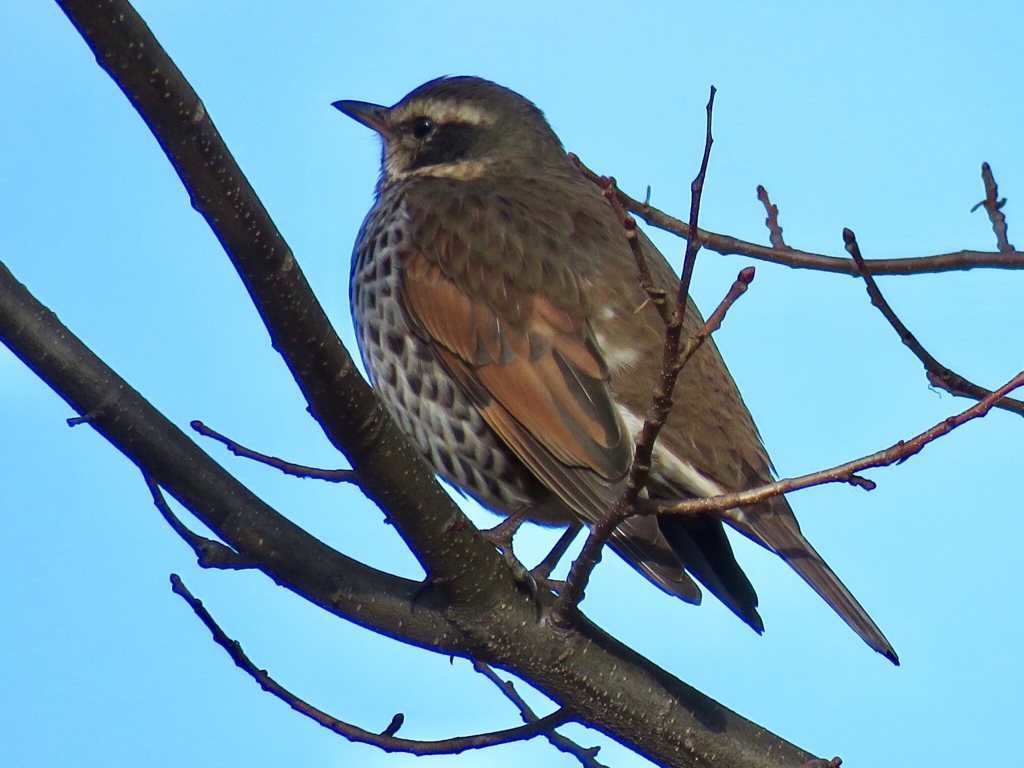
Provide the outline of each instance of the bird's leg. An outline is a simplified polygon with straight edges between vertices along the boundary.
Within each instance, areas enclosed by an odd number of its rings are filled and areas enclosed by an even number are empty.
[[[579,523],[569,526],[549,553],[531,572],[538,582],[543,583],[557,593],[561,582],[554,581],[549,578],[551,572],[556,566],[580,531],[582,527]]]
[[[533,596],[537,596],[540,586],[557,594],[563,582],[550,579],[549,576],[578,534],[582,526],[576,523],[570,525],[542,561],[532,569],[527,569],[518,558],[514,555],[512,541],[515,534],[524,522],[530,519],[535,511],[535,506],[525,505],[515,511],[495,527],[486,531],[482,531],[481,535],[500,551],[518,583],[523,583]]]
[[[514,555],[512,541],[515,534],[524,522],[528,520],[533,510],[533,505],[524,505],[511,513],[507,518],[491,529],[481,532],[481,536],[491,543],[502,555],[517,581],[525,585],[532,595],[536,595],[538,590],[537,582],[533,575]]]
[[[506,549],[511,549],[513,537],[523,523],[528,520],[533,509],[532,505],[524,504],[513,512],[493,528],[481,532],[482,535],[504,554]]]

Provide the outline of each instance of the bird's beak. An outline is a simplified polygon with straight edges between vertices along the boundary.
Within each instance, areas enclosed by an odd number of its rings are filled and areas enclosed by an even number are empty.
[[[351,118],[381,134],[385,133],[387,126],[387,114],[390,108],[379,105],[365,102],[350,100],[341,100],[331,103],[334,107]]]

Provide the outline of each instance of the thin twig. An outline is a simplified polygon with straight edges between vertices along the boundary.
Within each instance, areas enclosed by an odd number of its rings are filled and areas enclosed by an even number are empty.
[[[994,233],[996,234],[998,250],[1003,253],[1011,253],[1015,251],[1014,247],[1008,242],[1006,217],[1001,210],[1008,200],[998,198],[998,187],[994,179],[990,165],[986,162],[982,162],[982,176],[986,193],[986,198],[971,208],[972,213],[980,207],[984,207],[992,224]]]
[[[726,295],[700,328],[690,337],[678,355],[675,365],[680,371],[692,356],[721,325],[727,312],[738,299],[745,293],[755,276],[755,268],[752,266],[741,269]]]
[[[652,403],[636,441],[633,459],[625,485],[619,499],[592,528],[580,554],[574,562],[552,611],[557,621],[567,622],[583,596],[587,581],[600,558],[602,547],[620,523],[632,513],[650,473],[655,442],[672,409],[674,386],[685,363],[707,337],[700,332],[687,343],[688,352],[683,358],[680,354],[680,341],[696,255],[701,246],[700,238],[688,238],[675,304],[666,323],[662,369],[652,395]],[[716,90],[712,85],[706,109],[706,127],[705,144],[699,171],[691,184],[690,231],[697,232],[701,197],[713,143],[712,128],[713,107]],[[744,270],[740,278],[746,277],[741,290],[731,290],[725,301],[730,305],[742,294],[753,275],[753,270]],[[724,316],[728,304],[719,316]]]
[[[729,518],[728,511],[735,508],[758,504],[775,496],[808,487],[832,483],[847,483],[871,489],[875,484],[858,477],[854,473],[867,469],[887,466],[904,461],[922,450],[924,446],[967,422],[985,415],[1009,392],[1024,384],[1024,370],[1012,379],[966,410],[947,418],[909,440],[897,442],[890,447],[831,468],[791,478],[787,478],[748,490],[709,497],[668,503],[655,502],[644,504],[642,511],[649,512],[678,514],[717,513]]]
[[[975,268],[989,268],[1009,270],[1024,269],[1024,251],[996,252],[961,250],[955,252],[926,256],[870,260],[869,265],[874,275],[907,275],[969,270]],[[740,255],[789,267],[843,274],[853,277],[860,276],[852,259],[803,251],[792,248],[779,249],[704,230],[698,230],[702,247],[723,255]],[[625,210],[641,218],[650,225],[687,239],[690,231],[687,223],[635,198],[619,190],[620,201]],[[579,162],[581,173],[595,182],[602,177]]]
[[[991,390],[978,386],[941,364],[926,350],[895,313],[883,296],[871,272],[867,262],[862,256],[855,235],[850,229],[846,228],[843,232],[845,247],[860,270],[873,305],[877,307],[899,336],[901,340],[921,362],[925,368],[927,377],[930,383],[947,391],[954,395],[979,400],[991,394]],[[995,406],[1024,416],[1024,401],[1012,398],[1004,398]]]
[[[687,238],[687,248],[683,264],[677,295],[677,302],[680,315],[682,315],[689,297],[689,289],[695,264],[696,255],[702,244],[698,224],[701,199],[713,142],[712,129],[713,108],[716,91],[715,87],[711,85],[709,99],[706,108],[706,128],[705,145],[699,172],[691,184],[691,201],[688,228],[691,233],[697,233],[696,237]]]
[[[623,209],[617,184],[614,177],[597,177],[595,182],[611,206],[623,229],[632,252],[637,269],[639,282],[666,325],[672,322],[671,309],[668,303],[666,290],[655,285],[638,237],[636,221]],[[584,167],[575,154],[568,152],[568,158],[582,170]]]
[[[778,209],[777,205],[772,204],[766,190],[762,185],[757,185],[757,197],[762,203],[766,211],[767,216],[765,223],[769,230],[772,247],[778,249],[787,249],[782,233],[782,229],[778,221]]]
[[[197,420],[193,420],[189,424],[195,431],[202,435],[213,439],[225,445],[231,452],[237,456],[253,460],[275,468],[286,474],[297,477],[317,479],[338,483],[358,483],[358,475],[353,469],[335,469],[331,470],[311,467],[290,462],[258,452],[241,445]]]
[[[746,267],[739,275],[727,294],[697,332],[689,339],[673,364],[678,372],[714,331],[719,328],[728,310],[745,291],[754,276],[754,267]],[[618,503],[614,508],[616,515],[609,515],[594,526],[573,566],[573,570],[577,568],[590,568],[585,572],[589,578],[589,573],[600,559],[603,544],[622,520],[638,511],[648,511],[651,505],[644,503],[637,509],[638,500],[634,496],[627,506],[620,508]],[[651,444],[656,439],[659,419],[663,423],[671,407],[671,400],[656,399],[653,415],[649,414],[637,438],[637,446]],[[571,569],[559,598],[560,602],[570,588],[579,589],[579,594],[565,597],[565,604],[556,603],[553,609],[556,618],[567,621],[569,606],[578,604],[587,580],[575,587],[569,583],[573,573]],[[638,450],[633,458],[636,465]],[[628,484],[623,496],[629,489]]]
[[[406,739],[392,736],[405,719],[397,715],[383,732],[375,733],[335,718],[296,696],[278,683],[264,670],[257,668],[244,652],[238,642],[230,638],[219,626],[200,601],[191,594],[176,574],[171,574],[172,590],[182,597],[211,632],[215,641],[225,649],[237,666],[252,677],[264,690],[280,699],[296,711],[308,717],[324,727],[354,742],[369,744],[388,752],[403,752],[421,755],[456,754],[464,751],[529,739],[570,720],[567,710],[562,708],[547,716],[514,728],[471,736],[429,741]]]
[[[151,493],[155,506],[173,530],[187,543],[191,546],[197,557],[200,567],[230,570],[240,570],[258,568],[258,564],[235,550],[220,542],[198,535],[183,524],[170,508],[158,484],[144,469],[143,477]]]
[[[399,712],[395,714],[387,727],[379,734],[386,737],[390,737],[394,736],[404,723],[405,719],[404,714]]]
[[[474,670],[486,677],[497,686],[500,690],[519,710],[524,722],[535,722],[538,718],[531,708],[519,694],[512,681],[504,680],[488,665],[482,662],[474,660],[473,664]],[[596,756],[600,750],[599,746],[585,748],[552,729],[543,734],[554,747],[577,758],[585,768],[608,768],[603,764],[597,761]]]

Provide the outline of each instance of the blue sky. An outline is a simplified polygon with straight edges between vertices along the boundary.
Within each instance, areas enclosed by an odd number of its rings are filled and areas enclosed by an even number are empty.
[[[756,184],[768,187],[791,246],[842,255],[842,227],[854,228],[867,258],[995,248],[987,217],[968,209],[983,196],[979,164],[990,161],[1007,203],[1011,242],[1022,240],[1024,82],[1018,65],[1023,16],[1015,3],[546,3],[216,4],[183,1],[136,5],[194,87],[287,240],[346,343],[354,350],[346,296],[350,246],[371,199],[379,155],[375,137],[328,106],[341,97],[389,103],[439,74],[479,74],[519,90],[542,107],[566,146],[638,197],[651,185],[653,203],[682,216],[699,159],[708,86],[716,85],[715,142],[701,215],[705,228],[767,243]],[[154,511],[138,472],[89,428],[67,429],[68,406],[0,348],[0,513],[2,517],[0,640],[0,764],[12,766],[344,765],[458,767],[576,764],[539,741],[456,757],[389,756],[332,736],[264,694],[229,661],[167,584],[176,571],[255,660],[293,690],[340,717],[379,731],[401,710],[409,737],[435,738],[514,725],[517,714],[468,663],[401,646],[324,614],[256,574],[204,572]],[[831,486],[790,497],[805,532],[885,631],[904,661],[898,670],[865,647],[780,560],[741,540],[736,548],[761,597],[766,634],[759,638],[711,598],[699,609],[671,600],[611,556],[602,561],[584,604],[587,615],[654,661],[749,718],[817,754],[843,756],[846,766],[963,765],[1015,761],[1023,698],[1019,572],[1024,470],[1021,418],[997,412],[933,445],[900,467],[869,472],[877,491]],[[196,417],[254,447],[308,464],[340,465],[312,420],[229,264],[149,133],[54,3],[6,0],[0,14],[0,260],[92,348],[180,426]],[[911,436],[969,404],[928,388],[920,368],[852,279],[758,264],[754,284],[716,337],[782,476],[833,465]],[[937,358],[982,385],[997,386],[1024,367],[1018,273],[980,271],[879,280],[895,309]],[[418,576],[416,563],[358,491],[280,477],[206,447],[281,512],[347,554],[403,575]],[[692,290],[701,307],[713,307],[747,259],[703,254]],[[576,731],[584,744],[603,744],[602,761],[617,767],[648,765],[600,735]],[[551,534],[532,530],[523,535],[522,557],[539,557]],[[655,235],[671,261],[680,262],[683,242]],[[470,509],[481,525],[495,518]]]

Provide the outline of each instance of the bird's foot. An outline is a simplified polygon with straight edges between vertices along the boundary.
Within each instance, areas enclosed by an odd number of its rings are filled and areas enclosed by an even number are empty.
[[[524,507],[514,512],[492,529],[481,531],[480,535],[494,546],[501,554],[517,582],[524,585],[533,597],[538,594],[538,583],[532,572],[524,566],[515,556],[512,544],[514,535],[522,524],[528,519],[531,507]]]
[[[537,597],[541,589],[558,594],[564,585],[564,581],[549,578],[551,573],[582,528],[580,524],[570,525],[549,553],[538,565],[528,570],[514,554],[512,544],[513,537],[520,527],[529,517],[534,508],[524,507],[514,513],[490,530],[482,531],[481,535],[500,551],[518,583],[523,584],[532,596]]]
[[[558,595],[564,586],[565,582],[561,580],[549,578],[539,566],[530,571],[531,577],[537,586]]]

